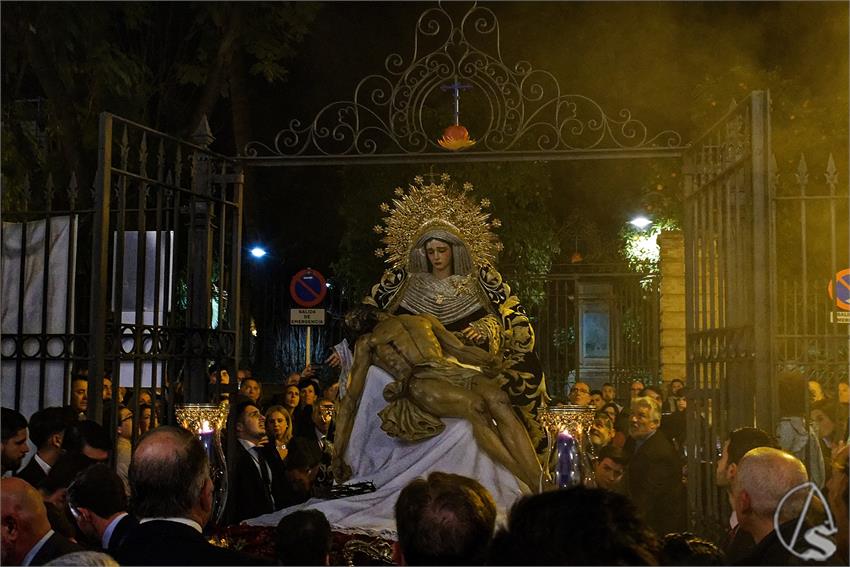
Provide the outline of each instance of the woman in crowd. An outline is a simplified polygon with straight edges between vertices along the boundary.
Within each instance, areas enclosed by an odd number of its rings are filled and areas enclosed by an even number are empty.
[[[268,408],[265,414],[265,421],[266,431],[269,441],[269,448],[273,449],[274,455],[271,456],[275,460],[284,461],[288,454],[287,445],[292,437],[292,425],[290,412],[284,407],[279,405],[275,405]]]
[[[300,399],[300,391],[297,384],[291,384],[286,387],[284,394],[282,405],[288,413],[291,419],[296,408],[299,407]]]
[[[820,444],[825,464],[830,463],[833,451],[837,449],[844,426],[838,422],[838,409],[834,401],[825,399],[816,402],[812,404],[810,414],[810,420],[820,440]],[[827,465],[826,472],[828,478],[829,472],[829,468]]]

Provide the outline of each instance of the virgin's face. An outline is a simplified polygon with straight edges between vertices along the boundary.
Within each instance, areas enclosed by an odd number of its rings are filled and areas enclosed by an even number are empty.
[[[294,408],[298,406],[300,399],[300,394],[299,390],[297,386],[291,386],[286,389],[285,402],[286,406],[290,408]]]
[[[426,242],[425,247],[427,257],[435,273],[447,273],[451,274],[452,270],[452,252],[451,245],[437,239],[433,239]]]
[[[279,412],[271,412],[266,419],[266,426],[268,433],[276,439],[283,437],[287,430],[287,425],[286,418]]]

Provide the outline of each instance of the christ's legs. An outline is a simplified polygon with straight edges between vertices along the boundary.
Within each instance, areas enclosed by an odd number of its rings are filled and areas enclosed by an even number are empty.
[[[496,422],[499,434],[504,444],[525,474],[521,478],[531,482],[530,487],[535,490],[540,480],[541,467],[534,450],[533,444],[526,429],[515,414],[504,391],[494,383],[483,380],[474,380],[473,385],[473,390],[481,395],[487,405],[490,414]]]
[[[481,396],[473,391],[463,389],[438,379],[428,378],[415,378],[410,381],[408,392],[412,400],[424,410],[439,417],[454,417],[467,419],[473,427],[473,434],[481,449],[506,468],[534,491],[539,479],[539,468],[537,475],[530,475],[512,455],[500,436],[487,409],[487,404]]]

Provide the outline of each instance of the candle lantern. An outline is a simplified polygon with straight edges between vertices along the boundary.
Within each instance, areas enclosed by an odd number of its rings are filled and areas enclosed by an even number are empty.
[[[225,399],[219,404],[186,404],[175,407],[176,421],[184,428],[197,435],[202,444],[208,456],[210,472],[210,477],[213,483],[213,510],[212,519],[215,524],[219,524],[221,520],[227,500],[228,490],[227,468],[221,439],[226,423],[229,410],[229,402]]]
[[[538,411],[538,419],[547,433],[547,462],[543,473],[551,473],[554,467],[555,481],[557,488],[566,488],[587,483],[593,479],[593,474],[586,448],[586,433],[593,422],[595,411],[592,406],[564,405],[565,406],[541,407]]]

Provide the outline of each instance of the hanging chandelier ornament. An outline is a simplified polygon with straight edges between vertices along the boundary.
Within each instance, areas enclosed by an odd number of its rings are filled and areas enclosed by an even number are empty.
[[[438,144],[443,148],[454,151],[462,150],[476,144],[476,141],[470,139],[468,130],[459,123],[459,96],[461,90],[469,90],[473,86],[461,84],[457,79],[451,85],[444,85],[440,87],[444,92],[449,90],[453,91],[454,105],[454,124],[450,125],[444,130],[442,138],[438,139]]]

